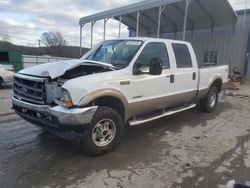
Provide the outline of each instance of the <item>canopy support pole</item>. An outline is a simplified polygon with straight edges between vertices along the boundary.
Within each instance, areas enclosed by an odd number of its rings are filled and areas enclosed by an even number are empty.
[[[122,37],[121,36],[121,28],[122,16],[120,16],[119,19],[119,29],[118,38]]]
[[[140,36],[139,35],[139,28],[140,16],[142,12],[143,11],[138,11],[137,14],[137,18],[136,22],[137,20],[136,27],[136,37]]]
[[[82,29],[84,25],[80,25],[80,58],[82,54]]]
[[[188,12],[188,8],[191,1],[192,0],[186,0],[185,11],[184,19],[183,32],[183,41],[187,40],[186,39],[186,32],[187,24]]]
[[[94,25],[96,22],[97,21],[93,21],[92,23],[91,21],[91,49],[93,46],[93,29]]]
[[[161,17],[164,10],[166,6],[161,7],[163,6],[159,6],[158,22],[157,34],[157,38],[160,38],[161,26]]]
[[[105,20],[104,18],[104,32],[103,39],[105,42],[106,34],[106,24],[109,19],[110,18],[106,18]]]
[[[243,20],[243,32],[245,30],[246,18],[247,8],[248,0],[245,0],[245,8]]]

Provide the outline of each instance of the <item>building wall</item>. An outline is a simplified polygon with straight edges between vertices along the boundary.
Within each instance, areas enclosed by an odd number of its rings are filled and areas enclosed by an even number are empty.
[[[38,56],[26,55],[22,55],[22,58],[23,68],[27,68],[33,66],[41,64],[54,62],[67,60],[71,60],[72,58],[59,57],[45,56]]]
[[[238,21],[235,27],[233,25],[221,28],[215,28],[213,31],[209,30],[200,30],[192,32],[187,32],[186,40],[192,43],[197,56],[197,58],[199,65],[203,65],[204,53],[207,52],[216,51],[218,52],[217,63],[219,65],[224,65],[228,64],[231,71],[235,67],[239,67],[239,70],[243,73],[246,55],[248,39],[250,24],[250,12],[248,12],[245,20],[245,26],[243,29],[243,25],[244,15],[242,11],[238,16]],[[182,32],[174,34],[176,33],[161,34],[161,38],[165,38],[172,39],[182,40]],[[248,79],[250,79],[250,64],[249,66],[248,75]],[[153,34],[151,37],[155,37]]]

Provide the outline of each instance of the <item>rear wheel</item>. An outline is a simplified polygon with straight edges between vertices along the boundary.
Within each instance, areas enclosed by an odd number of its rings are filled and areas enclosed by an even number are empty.
[[[84,132],[82,137],[80,141],[80,145],[83,150],[89,155],[100,155],[111,151],[120,141],[122,137],[124,127],[122,119],[119,113],[112,109],[107,107],[99,107],[95,115],[94,116],[89,128],[89,129]]]
[[[215,108],[217,106],[218,100],[218,88],[214,86],[212,86],[209,91],[206,97],[206,98],[201,99],[200,104],[201,111],[208,112],[212,112]]]

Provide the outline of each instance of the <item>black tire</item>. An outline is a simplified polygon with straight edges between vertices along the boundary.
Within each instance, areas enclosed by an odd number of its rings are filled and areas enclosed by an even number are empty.
[[[206,97],[200,100],[200,110],[204,112],[210,112],[214,111],[215,107],[217,106],[218,100],[218,88],[214,86],[212,86],[209,91]]]
[[[108,107],[99,107],[93,118],[89,128],[87,129],[89,130],[84,131],[83,135],[80,141],[80,146],[85,152],[88,155],[94,156],[99,155],[110,152],[120,141],[123,135],[124,128],[124,124],[120,115],[118,112]],[[98,134],[99,132],[99,136],[103,139],[110,138],[109,142],[105,144],[101,145],[101,139],[99,139]],[[109,136],[108,131],[112,132],[111,127],[113,127],[113,136],[107,137]],[[106,129],[102,129],[99,127],[106,126],[108,125],[109,129],[105,132]],[[106,134],[104,133],[108,133],[106,137],[102,137]]]

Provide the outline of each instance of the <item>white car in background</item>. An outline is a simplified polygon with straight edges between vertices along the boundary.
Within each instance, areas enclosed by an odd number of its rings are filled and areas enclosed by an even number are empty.
[[[3,83],[8,83],[13,82],[14,78],[14,69],[12,65],[1,65],[0,63],[0,88],[2,87]]]

